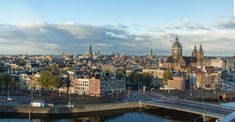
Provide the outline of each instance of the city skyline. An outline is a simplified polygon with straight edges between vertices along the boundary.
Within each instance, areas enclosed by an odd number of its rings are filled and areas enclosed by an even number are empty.
[[[233,45],[235,45],[235,20],[233,16],[233,0],[227,1],[212,0],[189,2],[185,0],[173,1],[131,1],[126,2],[114,1],[78,1],[49,1],[23,0],[21,1],[1,1],[0,10],[0,54],[60,54],[63,50],[72,54],[79,54],[87,52],[90,44],[92,44],[94,51],[100,51],[105,54],[114,52],[118,52],[126,54],[135,54],[140,55],[149,53],[150,49],[153,49],[153,53],[157,55],[170,55],[171,46],[176,35],[178,35],[183,47],[183,55],[190,56],[195,44],[198,45],[202,44],[204,48],[206,56],[231,56],[235,51]],[[56,2],[56,6],[52,5]]]

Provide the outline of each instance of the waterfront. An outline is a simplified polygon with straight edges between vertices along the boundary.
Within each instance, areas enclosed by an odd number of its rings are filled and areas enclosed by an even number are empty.
[[[171,122],[172,120],[156,116],[144,113],[124,113],[124,114],[116,116],[110,117],[106,117],[106,116],[102,118],[100,117],[95,116],[87,117],[74,118],[66,119],[34,119],[30,120],[26,119],[0,119],[1,122],[26,122],[30,121],[35,122],[60,122],[75,121],[79,121],[98,122],[121,122],[119,121],[126,122],[132,122],[130,121],[137,122],[141,122],[145,121],[152,122],[161,121],[167,122]]]
[[[144,101],[140,102],[133,102],[132,99],[122,99],[115,102],[104,103],[82,104],[75,104],[71,103],[76,106],[72,108],[66,108],[65,105],[57,104],[53,104],[56,105],[52,107],[48,106],[42,108],[38,108],[27,106],[2,106],[1,109],[2,114],[0,116],[1,119],[2,117],[2,121],[28,121],[29,119],[33,121],[76,121],[85,120],[103,122],[108,121],[112,122],[113,121],[134,121],[135,119],[140,120],[143,118],[147,117],[146,120],[150,119],[149,121],[153,120],[158,121],[159,117],[164,120],[159,121],[179,121],[183,122],[194,121],[201,121],[202,118],[201,113],[206,111],[208,117],[217,118],[222,118],[230,113],[230,108],[222,107],[219,105],[212,104],[186,100],[182,100],[170,98],[163,98],[150,94],[145,93],[145,97],[140,98]],[[19,102],[21,97],[11,97],[15,99],[5,104],[6,105],[11,105],[12,102],[17,101]],[[10,118],[8,119],[3,119],[4,118]]]
[[[221,105],[231,107],[235,107],[235,102],[229,102],[225,103],[221,104]]]
[[[191,116],[183,118],[182,118],[175,116],[170,117],[169,115],[162,115],[155,111],[147,111],[143,112],[139,111],[129,112],[123,112],[123,111],[120,113],[113,113],[111,112],[103,113],[97,116],[85,116],[77,117],[61,118],[60,117],[56,118],[57,117],[50,118],[44,117],[46,118],[33,118],[30,120],[27,118],[2,118],[1,117],[0,122],[74,122],[72,121],[81,122],[123,122],[141,122],[145,121],[150,122],[176,122],[174,121],[181,122],[188,122],[193,121],[199,117],[197,117],[191,118]]]

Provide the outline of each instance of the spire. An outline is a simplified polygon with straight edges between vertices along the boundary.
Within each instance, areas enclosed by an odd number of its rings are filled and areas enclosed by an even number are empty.
[[[176,36],[175,43],[179,43],[179,39],[177,34]]]
[[[197,48],[195,43],[194,47],[194,51],[197,51]]]
[[[201,51],[203,51],[201,43],[200,46],[199,51],[203,52]]]
[[[195,57],[197,57],[197,51],[198,53],[196,45],[196,43],[192,52],[192,56]]]
[[[92,48],[91,43],[89,49],[88,57],[92,59],[93,57]]]
[[[150,53],[151,58],[153,56],[153,52],[151,48]]]
[[[177,47],[182,48],[182,46],[179,41],[178,35],[176,35],[175,41],[172,46],[173,47]]]
[[[197,45],[195,43],[193,51],[196,52],[197,52]]]
[[[92,47],[90,43],[89,52],[91,55],[92,53]]]
[[[63,49],[62,56],[65,56],[65,51]]]

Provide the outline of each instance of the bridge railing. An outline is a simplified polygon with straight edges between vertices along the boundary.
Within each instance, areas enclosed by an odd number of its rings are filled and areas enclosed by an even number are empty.
[[[200,109],[192,106],[187,106],[178,104],[176,105],[165,103],[154,102],[148,101],[144,101],[143,104],[148,105],[159,107],[160,107],[168,109],[172,109],[176,110],[181,111],[192,113],[202,115],[202,114],[205,115],[212,117],[218,118],[222,118],[224,117],[228,114],[230,113],[222,113],[215,111],[208,111],[207,108],[204,108]]]

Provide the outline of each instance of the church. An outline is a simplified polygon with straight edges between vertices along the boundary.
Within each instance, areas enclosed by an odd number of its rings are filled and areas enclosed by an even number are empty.
[[[179,41],[179,39],[177,35],[172,46],[171,53],[172,53],[170,57],[167,58],[163,64],[163,66],[167,68],[172,70],[173,71],[185,71],[187,67],[203,67],[204,63],[204,53],[202,47],[202,45],[201,44],[198,51],[196,45],[195,45],[193,50],[192,52],[192,56],[183,56],[182,54],[183,48],[182,50],[182,45]]]
[[[171,56],[170,56],[164,61],[163,66],[164,67],[171,70],[173,73],[172,80],[168,80],[167,84],[168,86],[166,87],[170,88],[183,89],[186,84],[190,82],[193,88],[214,89],[219,87],[221,82],[221,74],[214,67],[205,65],[205,61],[204,52],[201,44],[198,50],[196,45],[195,45],[191,56],[182,56],[182,46],[180,42],[178,37],[176,37],[172,46],[171,52],[172,52]],[[193,80],[190,79],[191,75]]]

